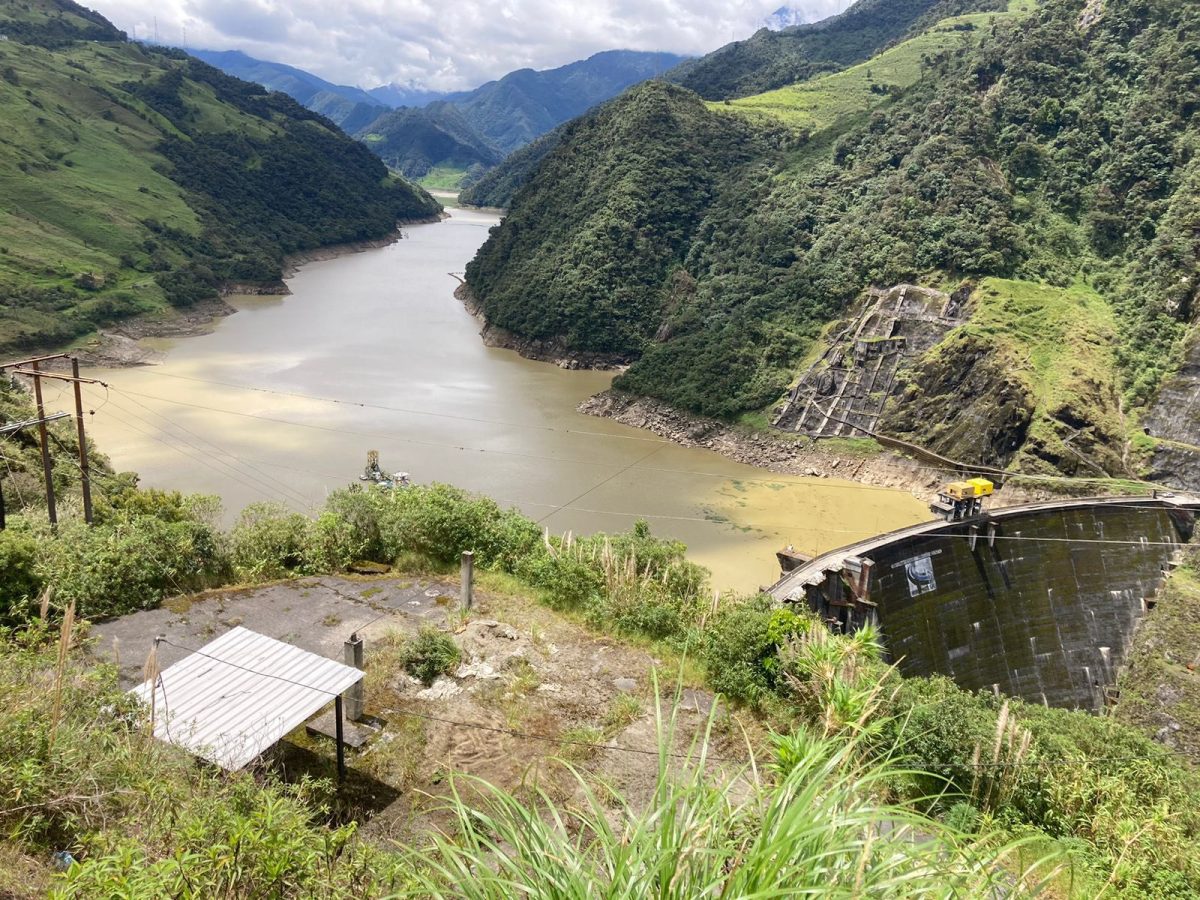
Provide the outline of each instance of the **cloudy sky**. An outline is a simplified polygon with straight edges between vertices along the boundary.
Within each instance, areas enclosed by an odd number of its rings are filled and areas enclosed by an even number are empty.
[[[450,90],[473,87],[521,67],[550,68],[608,49],[664,50],[684,54],[701,54],[752,33],[784,0],[597,0],[584,3],[555,0],[150,0],[85,0],[133,37],[152,39],[156,23],[161,42],[203,49],[240,49],[255,57],[292,64],[336,82],[367,87],[393,82]],[[813,21],[845,8],[850,0],[792,0],[789,5]]]

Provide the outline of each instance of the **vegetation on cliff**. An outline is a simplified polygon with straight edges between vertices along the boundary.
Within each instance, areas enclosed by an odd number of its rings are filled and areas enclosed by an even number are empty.
[[[182,53],[130,43],[99,16],[65,2],[34,0],[0,7],[0,95],[5,135],[0,147],[0,174],[7,200],[0,212],[0,351],[62,343],[122,317],[214,297],[223,281],[277,281],[286,254],[327,244],[387,236],[399,220],[430,217],[440,208],[427,194],[391,176],[377,159],[327,121],[286,97],[230,77]]]
[[[1026,363],[1032,442],[1017,448],[1017,466],[1082,474],[1123,472],[1121,402],[1128,412],[1150,400],[1191,320],[1197,258],[1188,223],[1196,202],[1194,105],[1188,101],[1200,77],[1193,40],[1200,14],[1192,4],[1114,0],[1100,7],[1077,0],[1049,0],[940,21],[868,63],[763,96],[696,108],[692,97],[645,85],[569,129],[512,201],[508,217],[468,270],[468,281],[489,318],[564,339],[568,349],[592,350],[601,342],[636,362],[615,384],[703,414],[730,417],[771,405],[785,390],[816,335],[868,286],[913,281],[937,285],[989,282],[996,295],[975,295],[976,308],[1001,308],[1040,297],[1056,308],[1060,289],[1086,301],[1099,327],[1068,341],[1079,377],[1067,377],[1035,362]],[[646,264],[599,267],[578,246],[579,237],[612,219],[651,244]],[[663,169],[644,171],[645,188],[634,198],[624,178],[586,178],[585,170],[618,134],[630,159],[652,147]],[[1042,351],[1019,333],[980,327],[969,334],[977,355],[1030,360]],[[650,94],[663,104],[663,119],[687,112],[695,121],[678,142],[670,128],[630,128]],[[704,184],[703,202],[683,202],[657,182]],[[638,223],[648,218],[675,227],[676,243],[657,243]],[[591,327],[591,308],[611,304],[621,329]],[[1086,351],[1116,332],[1115,363]],[[949,440],[937,449],[978,459],[977,449]],[[950,352],[968,338],[955,332],[935,354]],[[720,119],[740,123],[741,136],[712,124]],[[954,415],[953,407],[931,407],[934,422]],[[929,425],[918,423],[913,436],[930,439]],[[556,201],[553,220],[538,209]],[[729,158],[731,139],[745,155]]]

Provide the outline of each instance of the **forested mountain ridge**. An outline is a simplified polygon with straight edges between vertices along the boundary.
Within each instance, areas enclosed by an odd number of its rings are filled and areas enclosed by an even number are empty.
[[[594,106],[619,94],[630,86],[662,74],[680,63],[684,59],[676,54],[620,50],[599,52],[586,59],[544,71],[521,69],[452,100],[466,120],[487,140],[507,155],[561,124],[580,115]]]
[[[381,115],[357,133],[356,137],[392,169],[414,179],[425,178],[435,167],[445,167],[460,171],[468,178],[475,178],[502,161],[503,153],[480,135],[466,120],[461,111],[455,105],[442,101],[436,101],[423,108],[400,108]]]
[[[1153,0],[1047,0],[989,16],[954,19],[893,50],[888,69],[875,59],[788,95],[698,106],[688,94],[645,85],[572,126],[513,200],[508,217],[468,269],[468,282],[488,320],[545,339],[554,328],[569,350],[604,351],[637,361],[614,384],[704,414],[730,417],[770,407],[781,397],[822,330],[866,288],[910,281],[951,288],[966,284],[974,317],[903,376],[888,427],[949,454],[1033,469],[1124,474],[1137,465],[1124,446],[1138,408],[1151,401],[1192,321],[1197,281],[1195,120],[1200,14],[1195,5]],[[651,93],[670,117],[686,109],[694,138],[680,143],[672,130],[623,131],[629,159],[654,149],[641,183],[587,176],[588,168]],[[595,266],[593,259],[651,242],[640,261]],[[703,184],[703,201],[681,201],[657,184]],[[1021,411],[1010,421],[989,420],[988,392]],[[741,141],[751,156],[732,166],[725,153],[729,140]],[[970,383],[985,400],[965,408],[960,392]],[[608,305],[618,325],[592,326]],[[581,234],[594,235],[594,249],[581,256]],[[554,198],[558,205],[553,220],[540,210]],[[957,41],[928,51],[931,39]]]
[[[747,40],[734,42],[702,57],[686,61],[662,75],[664,79],[682,85],[708,99],[719,100],[739,98],[836,71],[868,59],[873,53],[908,35],[920,35],[926,26],[954,12],[1003,8],[1008,0],[885,0],[863,0],[840,15],[818,22],[774,31],[764,28]],[[465,203],[481,206],[508,207],[516,190],[529,179],[535,166],[552,148],[562,134],[557,130],[541,137],[528,153],[512,154],[475,184],[466,186],[461,198]]]
[[[0,11],[0,95],[0,178],[5,187],[0,207],[0,350],[63,343],[119,318],[214,297],[224,281],[277,281],[285,255],[322,245],[384,237],[394,231],[397,221],[435,216],[441,208],[427,194],[389,175],[381,162],[328,121],[285,96],[228,76],[186,54],[135,45],[97,15],[64,0],[5,0]]]
[[[288,65],[260,60],[238,51],[191,50],[190,54],[236,78],[261,84],[267,88],[288,94],[304,106],[328,118],[348,133],[352,134],[369,124],[389,109],[390,105],[371,94],[359,88],[331,83],[308,72]]]
[[[711,100],[728,99],[760,93],[866,60],[895,41],[917,34],[944,18],[970,12],[1003,10],[1008,0],[861,0],[842,13],[816,23],[798,25],[776,31],[763,28],[747,40],[734,42],[698,59],[685,62],[665,76]]]

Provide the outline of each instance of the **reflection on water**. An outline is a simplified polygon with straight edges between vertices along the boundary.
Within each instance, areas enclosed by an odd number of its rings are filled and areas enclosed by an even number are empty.
[[[378,449],[384,469],[409,471],[417,482],[446,481],[513,503],[557,533],[624,529],[644,515],[656,533],[686,541],[695,559],[713,569],[716,586],[748,590],[775,580],[775,549],[790,542],[800,550],[822,550],[928,518],[923,506],[906,493],[823,479],[787,478],[731,462],[711,452],[676,447],[647,432],[576,413],[578,402],[609,385],[610,373],[567,371],[482,345],[476,323],[453,297],[454,279],[497,221],[496,217],[457,209],[445,223],[405,228],[405,239],[389,247],[307,265],[289,282],[293,296],[233,298],[241,312],[218,323],[214,334],[155,343],[166,354],[162,365],[87,373],[112,384],[113,391],[90,390],[91,432],[119,468],[140,471],[144,484],[219,494],[231,514],[249,503],[271,499],[305,510],[320,505],[327,493],[357,478],[369,449]]]

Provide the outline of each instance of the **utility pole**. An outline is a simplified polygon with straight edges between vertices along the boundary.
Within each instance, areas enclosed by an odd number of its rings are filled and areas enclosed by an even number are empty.
[[[90,525],[93,523],[93,516],[89,468],[86,443],[78,359],[72,358],[72,368],[77,430],[79,461],[81,473],[81,485],[85,522]]]
[[[67,417],[68,413],[56,413],[42,418],[0,426],[0,436],[14,433],[28,427],[44,422],[46,423]],[[2,481],[0,481],[0,531],[6,527],[6,514],[2,486]]]
[[[48,443],[48,431],[46,425],[41,383],[37,360],[33,360],[30,364],[33,379],[43,471],[45,481],[48,515],[50,524],[53,529],[57,524],[57,515],[50,457]]]
[[[46,488],[49,520],[52,526],[57,525],[57,514],[50,456],[47,423],[58,419],[67,417],[67,413],[57,413],[49,416],[45,414],[41,385],[42,378],[72,382],[74,391],[76,428],[78,441],[79,466],[81,473],[81,485],[85,520],[89,525],[93,523],[93,510],[81,390],[81,383],[105,385],[102,381],[80,377],[78,359],[63,353],[0,365],[0,371],[11,368],[17,374],[28,376],[32,379],[38,416],[36,420],[0,428],[0,434],[11,432],[34,424],[38,425],[41,454]],[[72,375],[41,371],[38,366],[42,361],[71,359]],[[3,499],[0,495],[0,529],[4,528],[3,513]]]

